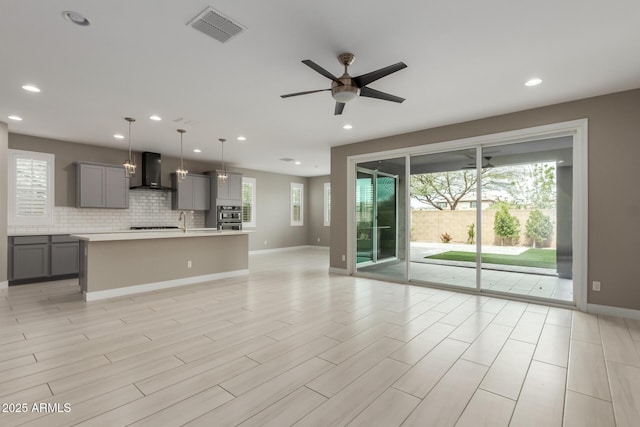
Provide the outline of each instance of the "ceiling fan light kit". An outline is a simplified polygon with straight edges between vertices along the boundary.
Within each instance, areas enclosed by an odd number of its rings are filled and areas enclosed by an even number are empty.
[[[330,90],[333,98],[336,102],[334,113],[336,115],[342,114],[345,104],[360,96],[374,98],[398,103],[402,103],[405,99],[367,87],[367,85],[377,80],[390,74],[394,73],[407,67],[403,62],[397,63],[363,75],[352,78],[348,72],[348,68],[354,61],[355,55],[351,53],[343,53],[338,56],[338,60],[344,67],[344,74],[338,78],[311,60],[302,60],[303,63],[328,79],[332,80],[331,88],[287,94],[280,97],[285,98]]]

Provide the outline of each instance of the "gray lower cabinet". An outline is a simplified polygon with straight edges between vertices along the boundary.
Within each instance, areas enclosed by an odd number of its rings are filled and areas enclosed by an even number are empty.
[[[79,241],[68,236],[64,235],[53,235],[50,239],[50,254],[51,264],[50,275],[54,276],[74,274],[78,274],[79,270]]]
[[[178,179],[176,173],[171,173],[172,185],[176,190],[172,196],[172,209],[177,210],[196,210],[205,211],[210,209],[210,177],[205,175],[189,174],[183,179]]]
[[[126,176],[124,167],[116,165],[108,165],[92,163],[77,163],[77,207],[82,208],[128,208],[129,190],[129,180]]]
[[[65,235],[19,236],[9,237],[9,281],[15,281],[40,280],[58,276],[74,275],[79,273],[79,242]]]
[[[49,276],[49,236],[20,236],[13,238],[13,244],[11,248],[12,261],[10,265],[12,267],[10,280],[17,280],[33,278],[43,278]]]

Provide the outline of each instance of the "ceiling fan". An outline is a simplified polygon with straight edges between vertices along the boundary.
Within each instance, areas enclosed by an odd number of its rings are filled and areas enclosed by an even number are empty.
[[[492,157],[493,156],[484,156],[483,159],[482,169],[491,168],[495,167],[490,161]],[[476,166],[475,161],[474,163],[470,163],[462,167],[461,169],[476,169]]]
[[[302,60],[303,63],[314,70],[332,81],[331,88],[293,93],[281,95],[282,98],[285,98],[325,91],[331,91],[332,96],[336,102],[334,115],[338,115],[342,114],[345,104],[358,96],[374,98],[393,102],[402,103],[405,99],[367,87],[367,85],[381,78],[403,69],[408,66],[401,62],[355,77],[351,77],[348,72],[348,68],[354,61],[355,55],[351,53],[344,53],[338,56],[338,60],[344,67],[344,74],[340,77],[335,76],[311,60]]]

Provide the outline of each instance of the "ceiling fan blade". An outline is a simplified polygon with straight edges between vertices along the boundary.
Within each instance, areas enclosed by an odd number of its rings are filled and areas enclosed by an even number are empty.
[[[314,62],[310,60],[302,60],[302,64],[303,63],[314,70],[320,74],[337,83],[342,84],[337,78],[328,71]]]
[[[281,98],[286,98],[290,97],[303,95],[315,93],[324,91],[328,91],[332,89],[322,89],[320,90],[316,90],[300,92],[281,95]]]
[[[334,115],[341,115],[344,109],[345,105],[345,103],[336,102],[334,113]]]
[[[397,63],[372,72],[355,77],[353,79],[357,86],[361,88],[381,78],[393,73],[402,70],[408,66],[402,62]]]
[[[389,101],[401,103],[406,99],[400,97],[389,94],[373,89],[366,87],[362,87],[360,90],[360,96],[367,97],[375,98]]]

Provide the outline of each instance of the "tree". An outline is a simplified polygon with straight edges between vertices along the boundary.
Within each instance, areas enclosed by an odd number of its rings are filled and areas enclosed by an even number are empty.
[[[468,236],[467,241],[468,244],[472,244],[474,243],[475,233],[475,225],[476,224],[472,223],[467,227]]]
[[[501,244],[504,245],[504,239],[508,238],[511,244],[512,243],[519,238],[520,228],[520,224],[519,219],[509,213],[509,209],[507,203],[499,203],[494,220],[494,231],[497,236],[501,238]]]
[[[553,225],[550,217],[544,214],[539,210],[535,208],[530,214],[526,222],[525,228],[527,237],[531,238],[533,248],[535,248],[536,244],[541,245],[550,237],[553,231]]]
[[[519,208],[534,209],[543,209],[554,208],[556,204],[556,169],[554,163],[536,163],[523,166],[514,167],[515,172],[511,185],[505,187],[514,205]]]
[[[411,175],[411,196],[420,202],[428,204],[439,210],[445,209],[438,204],[444,202],[450,210],[455,210],[462,199],[467,195],[476,194],[477,178],[476,169],[461,170]],[[484,190],[490,190],[506,188],[515,180],[512,172],[503,168],[483,168],[481,174]]]

